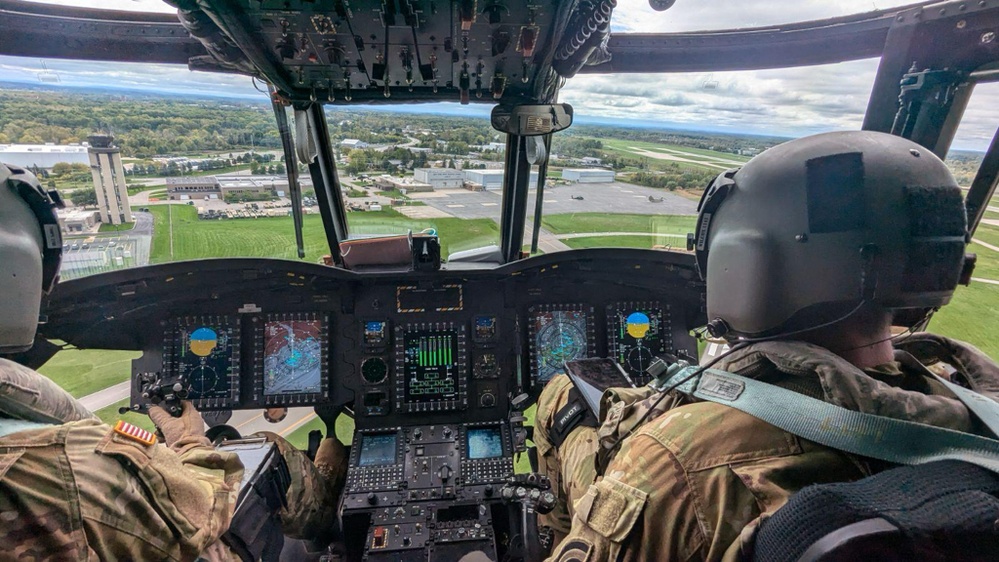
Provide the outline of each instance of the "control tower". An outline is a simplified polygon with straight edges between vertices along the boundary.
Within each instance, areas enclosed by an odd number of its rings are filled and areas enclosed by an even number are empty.
[[[120,224],[133,222],[121,159],[120,149],[113,144],[114,138],[112,134],[98,134],[87,137],[90,144],[88,152],[101,220],[105,224]]]

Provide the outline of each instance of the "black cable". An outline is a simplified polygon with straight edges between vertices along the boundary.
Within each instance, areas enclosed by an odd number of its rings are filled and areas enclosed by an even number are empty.
[[[623,436],[616,441],[611,448],[616,448],[636,430],[646,422],[651,414],[667,395],[672,391],[681,385],[700,375],[706,370],[719,361],[733,353],[748,346],[751,342],[740,342],[734,345],[727,351],[714,358],[704,365],[697,368],[694,372],[667,388],[663,389],[660,393],[659,397],[645,413],[639,421]]]

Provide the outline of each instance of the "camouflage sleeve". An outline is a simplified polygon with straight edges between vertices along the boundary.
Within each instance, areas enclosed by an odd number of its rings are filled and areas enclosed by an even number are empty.
[[[694,499],[681,468],[675,458],[656,441],[643,435],[635,435],[612,461],[603,479],[592,485],[576,504],[571,531],[550,559],[550,562],[583,562],[589,560],[689,560],[702,558],[705,541],[693,509]],[[649,533],[649,523],[653,523],[653,532]]]
[[[549,437],[556,413],[567,403],[569,391],[573,386],[567,375],[560,375],[550,380],[539,397],[535,425],[534,440],[538,452],[539,472],[549,478],[557,500],[555,510],[539,517],[539,523],[553,529],[557,543],[568,533],[571,526],[573,504],[597,478],[596,465],[596,454],[598,446],[595,427],[577,426],[557,450],[553,445]]]
[[[271,432],[262,432],[257,434],[276,444],[288,468],[291,479],[286,495],[287,504],[279,513],[282,529],[285,535],[296,538],[331,540],[338,531],[338,501],[343,488],[347,461],[346,451],[336,438],[324,440],[317,455],[317,464],[330,465],[328,471],[315,464],[307,455],[280,436]]]
[[[79,497],[80,509],[89,547],[102,559],[167,559],[190,560],[197,558],[226,531],[233,511],[243,467],[235,454],[217,452],[211,447],[193,447],[178,455],[162,445],[147,445],[125,437],[96,422],[79,422],[74,424],[66,441],[66,451]]]

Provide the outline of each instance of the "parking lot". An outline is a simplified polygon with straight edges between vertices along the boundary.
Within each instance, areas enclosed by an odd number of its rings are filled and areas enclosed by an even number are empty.
[[[697,202],[659,189],[655,189],[618,182],[604,183],[561,185],[544,189],[544,215],[589,212],[670,215],[696,215]],[[409,195],[411,199],[418,200],[442,213],[462,218],[500,218],[501,194],[497,191],[488,190],[476,192],[460,189],[450,189],[424,193],[413,193]],[[528,214],[532,216],[536,197],[536,190],[531,189]]]
[[[64,241],[61,274],[62,279],[67,280],[88,275],[148,264],[152,230],[152,217],[149,213],[135,212],[136,224],[132,230],[117,232],[109,232],[66,237]]]

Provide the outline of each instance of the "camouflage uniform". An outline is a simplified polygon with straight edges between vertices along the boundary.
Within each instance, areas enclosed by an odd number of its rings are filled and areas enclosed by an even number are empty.
[[[69,414],[65,423],[35,418],[46,425],[0,437],[0,544],[4,544],[0,559],[43,560],[193,560],[206,552],[214,557],[227,556],[216,542],[228,526],[243,468],[234,454],[221,454],[205,444],[190,444],[177,453],[160,444],[148,446],[118,434],[97,419],[82,415],[83,409],[62,408],[58,415]],[[0,373],[5,381],[30,382],[44,377],[11,362],[0,360]],[[39,413],[46,403],[68,404],[74,402],[66,393],[54,394],[46,378],[32,406]],[[11,418],[11,408],[0,408],[0,415]]]
[[[618,436],[626,435],[648,409],[651,400],[643,400],[642,391],[627,390],[632,400],[605,393],[598,433],[601,445],[596,462],[603,476],[575,503],[572,530],[549,560],[740,560],[748,557],[757,526],[797,491],[808,484],[856,480],[883,468],[879,463],[833,450],[799,438],[748,415],[722,405],[670,396],[663,401],[671,406],[637,429],[615,453],[612,447]],[[799,342],[768,342],[737,351],[719,363],[718,368],[763,380],[849,409],[964,431],[981,430],[963,405],[937,382],[912,368],[900,369],[896,362],[863,372],[826,350]],[[978,351],[946,339],[929,336],[916,339],[932,347],[951,350],[950,363],[972,389],[994,396],[999,386],[999,368]],[[942,359],[925,353],[922,358]]]
[[[571,431],[559,448],[553,446],[550,436],[550,428],[554,425],[556,413],[568,402],[568,395],[573,386],[568,376],[562,374],[552,379],[544,388],[539,398],[535,424],[534,441],[538,452],[539,472],[548,475],[557,500],[555,510],[539,517],[539,524],[548,526],[554,531],[556,543],[569,532],[573,514],[572,505],[597,478],[595,458],[598,447],[596,428],[580,425]]]

